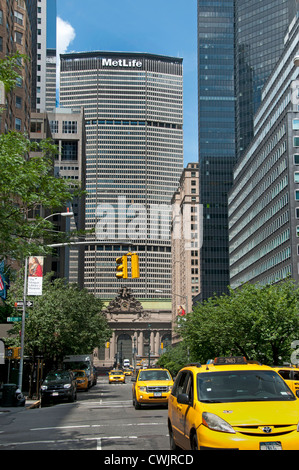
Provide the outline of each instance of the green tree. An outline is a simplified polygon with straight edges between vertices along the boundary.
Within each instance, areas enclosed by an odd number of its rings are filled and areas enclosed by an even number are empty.
[[[189,350],[185,342],[181,342],[173,347],[169,346],[166,350],[166,352],[161,355],[157,362],[158,366],[168,369],[172,376],[175,376],[182,367],[193,360],[190,356]]]
[[[102,312],[103,302],[85,289],[79,289],[77,285],[67,283],[66,279],[57,279],[51,282],[48,274],[43,281],[43,295],[26,298],[34,302],[34,306],[27,309],[28,316],[25,323],[25,354],[31,357],[34,362],[35,356],[42,356],[47,363],[58,365],[66,354],[91,354],[95,347],[101,347],[112,336],[106,318]],[[22,279],[21,276],[9,291],[8,304],[12,306],[17,298],[22,298]],[[6,342],[18,347],[20,339],[18,334]],[[17,334],[20,328],[17,323],[13,328],[12,333]]]
[[[242,355],[251,360],[256,360],[270,365],[277,364],[282,361],[289,361],[292,353],[291,343],[298,339],[299,331],[299,293],[298,286],[291,279],[272,285],[262,286],[258,284],[247,284],[236,290],[230,289],[229,295],[216,296],[196,306],[193,313],[187,315],[186,320],[180,323],[180,333],[185,343],[189,348],[193,358],[201,362],[219,355]]]

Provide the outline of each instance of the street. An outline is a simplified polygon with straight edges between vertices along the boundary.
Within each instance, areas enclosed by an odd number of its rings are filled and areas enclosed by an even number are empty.
[[[127,377],[126,384],[108,384],[108,376],[98,378],[98,383],[87,392],[77,391],[78,400],[74,403],[59,403],[42,408],[30,409],[25,409],[15,412],[0,412],[0,451],[5,450],[93,450],[116,451],[134,451],[143,450],[152,451],[169,450],[169,442],[167,424],[167,408],[159,406],[144,407],[140,410],[135,410],[132,404],[131,377]]]

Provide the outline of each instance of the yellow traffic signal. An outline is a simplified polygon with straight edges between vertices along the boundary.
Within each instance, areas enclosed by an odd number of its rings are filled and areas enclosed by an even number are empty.
[[[132,278],[138,278],[140,277],[139,264],[139,258],[137,254],[136,253],[132,253],[131,258],[131,274]]]
[[[128,268],[127,257],[125,254],[124,256],[117,258],[116,261],[117,266],[116,269],[116,277],[119,278],[127,279],[128,277]]]

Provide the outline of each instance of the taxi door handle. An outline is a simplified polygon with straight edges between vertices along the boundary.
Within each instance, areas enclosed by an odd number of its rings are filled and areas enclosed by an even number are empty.
[[[180,411],[182,410],[182,405],[177,405],[177,410]]]

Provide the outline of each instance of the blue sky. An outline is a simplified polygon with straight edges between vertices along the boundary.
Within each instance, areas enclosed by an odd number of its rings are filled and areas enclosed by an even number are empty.
[[[192,161],[198,161],[197,69],[197,0],[85,0],[57,0],[57,48],[59,52],[86,51],[117,51],[149,53],[166,55],[183,58],[184,82],[184,165]]]

